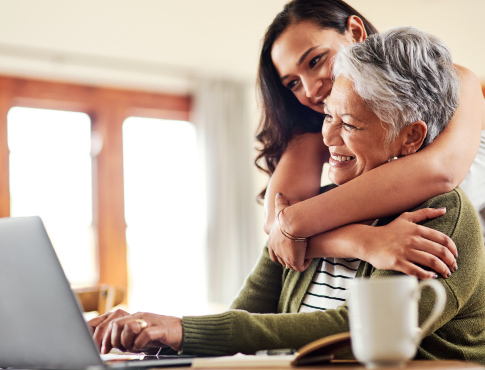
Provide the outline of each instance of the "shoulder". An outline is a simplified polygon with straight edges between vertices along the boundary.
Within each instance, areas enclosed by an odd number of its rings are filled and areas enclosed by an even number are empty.
[[[457,64],[453,64],[462,82],[464,88],[465,87],[472,87],[476,86],[481,87],[480,81],[479,79],[474,72],[467,68],[463,66]]]
[[[431,198],[416,208],[419,209],[428,207],[435,208],[442,207],[446,207],[457,211],[462,208],[468,208],[470,205],[472,207],[469,200],[466,195],[459,186],[451,191],[446,193],[441,194],[432,198]]]
[[[314,160],[316,155],[324,156],[322,153],[328,152],[328,149],[323,142],[323,140],[321,132],[314,133],[308,132],[303,132],[295,135],[291,138],[285,151],[283,155],[287,155],[287,153],[295,153],[301,156],[302,154],[308,156]],[[304,157],[299,159],[305,159]]]
[[[472,71],[466,67],[463,66],[455,63],[456,64],[453,64],[455,68],[461,77],[465,78],[476,79],[478,80],[478,78],[473,71]]]
[[[435,219],[425,221],[422,224],[428,227],[441,231],[453,239],[457,243],[466,241],[477,245],[481,244],[481,238],[480,226],[478,216],[471,202],[463,191],[459,187],[449,192],[432,198],[415,209],[428,208],[446,208],[446,214]]]

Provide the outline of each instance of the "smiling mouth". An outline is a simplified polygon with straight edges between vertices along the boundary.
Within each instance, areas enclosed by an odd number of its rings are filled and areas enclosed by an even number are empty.
[[[355,159],[355,157],[349,156],[343,156],[331,154],[331,158],[336,161],[339,162],[345,162],[350,161],[354,159]]]

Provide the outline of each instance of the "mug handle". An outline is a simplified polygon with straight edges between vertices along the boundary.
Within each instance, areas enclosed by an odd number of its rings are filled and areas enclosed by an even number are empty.
[[[423,322],[420,328],[415,342],[419,345],[419,344],[423,338],[423,334],[426,333],[431,326],[439,317],[442,313],[445,307],[446,299],[446,294],[445,290],[443,286],[439,281],[431,279],[426,280],[422,280],[420,283],[419,281],[418,290],[420,294],[422,290],[426,285],[433,289],[436,295],[436,301],[432,311],[428,318]]]

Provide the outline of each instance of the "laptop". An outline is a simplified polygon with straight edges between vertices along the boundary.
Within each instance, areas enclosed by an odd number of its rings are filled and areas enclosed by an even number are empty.
[[[0,368],[29,369],[33,368],[54,369],[84,369],[89,367],[118,369],[123,368],[140,368],[174,366],[190,366],[193,358],[173,356],[156,359],[119,362],[110,365],[103,362],[83,315],[76,296],[71,289],[47,234],[42,221],[39,217],[26,217],[24,218],[0,218]]]

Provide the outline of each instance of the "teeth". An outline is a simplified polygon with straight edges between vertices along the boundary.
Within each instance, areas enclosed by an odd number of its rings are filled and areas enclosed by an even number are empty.
[[[346,156],[338,156],[332,155],[331,157],[335,160],[341,162],[349,161],[353,159],[354,159],[354,157]]]

